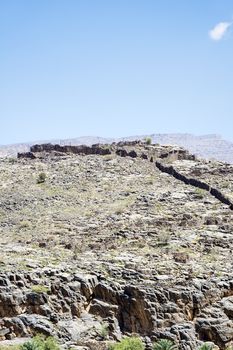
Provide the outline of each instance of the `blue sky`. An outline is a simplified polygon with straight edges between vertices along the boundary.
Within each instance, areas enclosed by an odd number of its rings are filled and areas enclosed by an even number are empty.
[[[196,134],[218,133],[233,141],[233,31],[230,24],[233,19],[233,4],[231,0],[47,0],[0,0],[0,144],[55,138],[64,138],[88,135],[116,137],[140,134],[179,132],[188,132]]]

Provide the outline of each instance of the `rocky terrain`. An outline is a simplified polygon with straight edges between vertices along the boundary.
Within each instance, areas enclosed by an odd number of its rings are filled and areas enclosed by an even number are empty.
[[[107,350],[109,342],[120,340],[122,336],[136,334],[143,338],[147,349],[151,349],[152,342],[162,338],[171,339],[182,349],[197,349],[204,341],[212,342],[216,348],[225,349],[233,344],[233,272],[232,268],[233,198],[233,166],[222,162],[200,160],[181,147],[152,145],[137,141],[87,146],[36,145],[19,154],[17,159],[3,158],[0,162],[0,267],[0,348],[5,344],[14,343],[38,333],[56,336],[64,349],[89,350]]]
[[[219,135],[214,134],[198,136],[187,134],[178,133],[176,134],[155,134],[149,135],[153,142],[163,145],[173,145],[183,147],[192,153],[202,158],[211,160],[215,159],[233,164],[233,143],[224,139]],[[125,137],[120,139],[96,137],[80,137],[71,139],[46,141],[38,142],[36,143],[49,143],[47,142],[57,143],[61,145],[90,145],[99,143],[103,144],[123,141],[144,140],[148,135],[136,135],[138,136]],[[27,143],[0,146],[0,157],[6,157],[16,156],[18,152],[27,152],[35,142]]]

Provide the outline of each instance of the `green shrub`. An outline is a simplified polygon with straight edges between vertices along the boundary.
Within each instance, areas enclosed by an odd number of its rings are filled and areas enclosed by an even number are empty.
[[[37,184],[40,184],[45,182],[46,178],[46,174],[43,172],[41,172],[38,177],[37,180]]]
[[[23,344],[20,348],[20,350],[60,350],[60,348],[56,341],[53,337],[44,338],[41,336],[36,336],[31,340]]]
[[[205,344],[201,345],[202,346],[198,349],[201,350],[212,350],[213,349],[213,345],[208,343],[203,343]]]
[[[170,340],[166,339],[162,339],[160,340],[153,345],[153,350],[173,350],[177,349],[177,346]]]
[[[25,229],[30,228],[31,224],[30,222],[26,220],[21,220],[23,221],[20,221],[19,225],[19,229]]]
[[[126,338],[125,338],[120,342],[110,346],[109,350],[144,350],[145,348],[140,338],[134,337],[128,337]]]
[[[196,188],[194,192],[196,196],[197,199],[202,199],[207,195],[207,191],[204,191],[206,190],[200,188]]]
[[[22,350],[43,350],[42,346],[34,340],[30,340],[32,341],[29,341],[23,344],[20,348]]]
[[[147,145],[151,145],[152,143],[152,138],[151,137],[147,137],[146,136],[145,141]]]
[[[102,326],[98,329],[97,330],[98,335],[103,339],[107,339],[109,334],[109,332],[108,325],[106,324],[102,324]]]
[[[10,157],[8,158],[7,159],[10,164],[13,164],[17,162],[17,159],[12,157]]]
[[[43,285],[33,285],[31,289],[32,289],[33,292],[38,293],[48,293],[49,289],[49,288]]]
[[[53,337],[49,337],[44,341],[44,345],[43,350],[60,350],[60,347],[59,346]]]

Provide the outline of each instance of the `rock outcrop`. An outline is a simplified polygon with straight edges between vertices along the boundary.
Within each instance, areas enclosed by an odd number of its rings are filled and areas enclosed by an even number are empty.
[[[203,341],[210,341],[223,348],[231,344],[233,336],[232,308],[233,302],[233,280],[225,278],[224,282],[220,279],[213,279],[208,281],[198,280],[193,281],[193,285],[167,288],[158,283],[156,287],[150,288],[141,288],[130,285],[109,284],[106,280],[100,280],[94,275],[85,275],[54,270],[46,269],[33,273],[9,273],[1,275],[0,311],[1,325],[1,340],[34,335],[39,332],[48,335],[56,335],[66,343],[78,341],[84,345],[92,338],[98,337],[102,324],[108,324],[109,334],[113,339],[120,339],[122,333],[136,333],[155,341],[161,338],[167,338],[179,343],[182,347],[194,349]],[[76,334],[69,330],[78,327]],[[92,327],[92,334],[87,333]]]

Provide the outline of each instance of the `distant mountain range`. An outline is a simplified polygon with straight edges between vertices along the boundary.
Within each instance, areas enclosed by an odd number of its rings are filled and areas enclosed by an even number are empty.
[[[25,152],[29,150],[30,146],[36,143],[53,143],[78,145],[83,144],[89,145],[99,143],[110,143],[122,140],[128,140],[143,139],[148,136],[151,137],[153,143],[165,144],[182,146],[187,149],[192,153],[202,158],[223,161],[229,163],[233,163],[233,143],[225,140],[219,135],[214,134],[198,136],[190,134],[176,133],[178,134],[161,134],[139,135],[121,138],[110,138],[94,137],[90,136],[59,140],[51,140],[37,141],[26,143],[8,145],[0,146],[0,157],[12,157],[16,156],[18,152]]]

